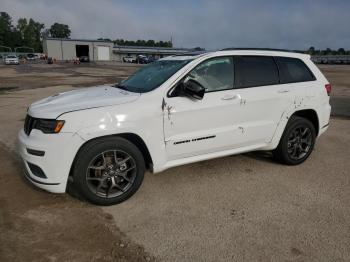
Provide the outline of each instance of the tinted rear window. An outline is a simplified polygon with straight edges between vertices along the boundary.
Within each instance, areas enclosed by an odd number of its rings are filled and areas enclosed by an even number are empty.
[[[302,60],[295,58],[281,57],[277,57],[276,59],[279,67],[280,73],[280,79],[281,83],[289,83],[300,82],[311,81],[316,80],[314,76]]]
[[[239,88],[270,85],[278,84],[279,80],[278,69],[273,57],[265,56],[241,56],[235,58],[235,79],[236,77],[235,87]]]

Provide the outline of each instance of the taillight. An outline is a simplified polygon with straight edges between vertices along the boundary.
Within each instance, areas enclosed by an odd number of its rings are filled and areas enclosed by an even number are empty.
[[[331,84],[326,84],[325,87],[326,91],[328,95],[329,96],[331,92],[332,88]]]

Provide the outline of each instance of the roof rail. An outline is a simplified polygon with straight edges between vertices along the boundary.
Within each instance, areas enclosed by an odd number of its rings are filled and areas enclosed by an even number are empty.
[[[300,53],[304,53],[303,51],[297,50],[278,49],[270,48],[223,48],[225,49],[221,49],[218,51],[222,51],[237,50],[248,50],[265,51],[274,51],[289,52]]]

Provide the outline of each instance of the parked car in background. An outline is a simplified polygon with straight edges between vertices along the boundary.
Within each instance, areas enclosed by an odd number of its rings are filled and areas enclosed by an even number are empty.
[[[8,65],[14,64],[17,65],[19,64],[19,60],[17,56],[15,55],[7,55],[5,59],[5,64]]]
[[[132,56],[127,56],[123,57],[123,62],[131,63],[135,63],[136,62],[136,58]]]
[[[316,140],[328,128],[331,108],[329,101],[331,85],[308,55],[290,52],[263,50],[230,49],[202,54],[189,54],[167,57],[140,68],[136,73],[117,85],[86,88],[58,94],[36,102],[29,106],[24,126],[19,133],[19,150],[25,166],[26,177],[35,185],[51,192],[65,193],[68,179],[85,198],[96,204],[107,205],[119,203],[131,197],[140,187],[146,170],[156,173],[175,166],[256,150],[271,151],[275,159],[284,164],[295,165],[303,163],[312,153]]]
[[[26,55],[26,59],[29,60],[36,60],[40,58],[38,54],[30,53]]]
[[[123,62],[128,63],[135,63],[136,62],[136,58],[132,56],[124,56],[123,58]]]
[[[143,55],[138,55],[136,59],[136,63],[141,64],[147,64],[148,62],[149,61],[147,56]]]
[[[89,62],[89,57],[87,56],[81,56],[80,58],[79,56],[79,61],[82,62]]]

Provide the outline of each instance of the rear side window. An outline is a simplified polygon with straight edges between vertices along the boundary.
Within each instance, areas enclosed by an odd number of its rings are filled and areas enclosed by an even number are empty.
[[[242,88],[258,86],[273,85],[279,83],[279,78],[278,69],[273,57],[265,56],[240,56],[235,58],[235,88]]]
[[[280,79],[281,83],[292,83],[299,82],[312,81],[316,79],[310,70],[305,64],[302,60],[296,58],[280,57],[276,57],[280,72]]]

